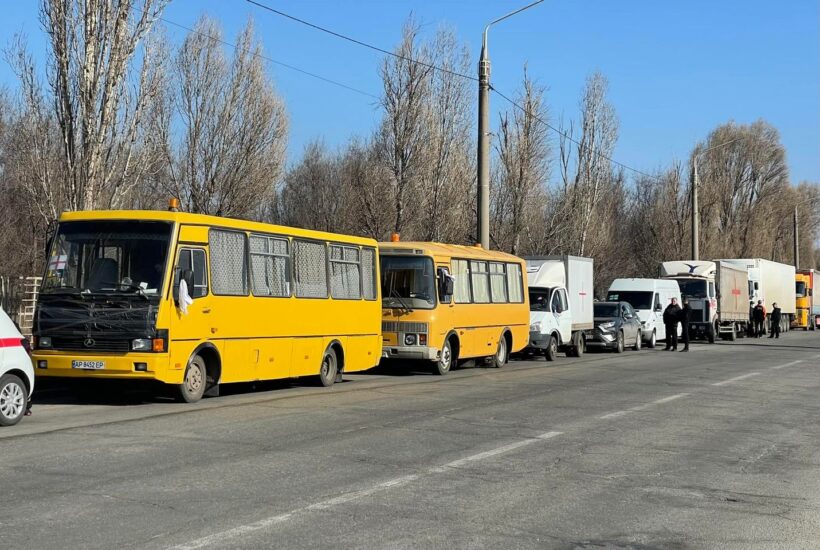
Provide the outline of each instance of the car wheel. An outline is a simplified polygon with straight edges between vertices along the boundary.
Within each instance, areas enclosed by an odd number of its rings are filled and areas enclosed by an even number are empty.
[[[641,351],[642,337],[641,331],[640,328],[637,332],[636,339],[635,343],[632,349],[635,351]]]
[[[647,345],[648,348],[653,349],[656,347],[656,332],[654,329],[651,335],[650,340]]]
[[[623,353],[624,349],[624,335],[623,331],[619,331],[616,336],[616,343],[615,350],[614,348],[615,353]]]
[[[24,415],[26,408],[28,399],[26,386],[18,376],[11,374],[7,374],[0,377],[0,426],[11,426],[17,424]]]
[[[549,341],[547,348],[545,350],[545,357],[547,361],[555,361],[557,357],[557,341],[554,335],[551,335]]]

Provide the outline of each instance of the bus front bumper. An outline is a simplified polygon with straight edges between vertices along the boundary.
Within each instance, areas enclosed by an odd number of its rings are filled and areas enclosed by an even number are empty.
[[[88,378],[111,379],[130,379],[157,380],[168,383],[180,383],[182,378],[182,370],[170,369],[168,354],[131,353],[126,355],[114,354],[85,354],[79,355],[68,352],[37,350],[31,355],[36,377]]]
[[[382,359],[404,359],[437,361],[439,358],[439,351],[437,348],[424,346],[383,346]]]

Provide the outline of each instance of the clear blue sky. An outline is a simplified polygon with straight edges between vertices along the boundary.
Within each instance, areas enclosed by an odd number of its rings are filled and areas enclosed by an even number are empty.
[[[493,85],[508,94],[515,90],[526,62],[533,77],[548,88],[548,100],[553,117],[575,115],[585,76],[597,68],[610,79],[610,97],[621,120],[621,134],[615,158],[645,171],[665,166],[673,159],[685,159],[693,144],[718,124],[732,119],[743,124],[762,117],[780,129],[793,181],[820,181],[820,12],[818,0],[690,0],[674,2],[662,0],[550,0],[493,28],[490,39]],[[380,87],[377,71],[380,55],[272,14],[240,0],[173,0],[164,17],[190,27],[203,11],[222,22],[229,41],[252,16],[268,56],[379,95]],[[452,25],[477,57],[483,24],[524,4],[527,0],[261,0],[275,8],[391,50],[396,43],[403,23],[411,11],[431,34],[440,22]],[[289,156],[297,159],[306,141],[322,136],[330,147],[342,143],[351,135],[368,135],[379,115],[374,100],[271,64],[270,72],[286,101],[291,121]],[[42,60],[46,41],[38,25],[36,0],[4,1],[0,35],[7,43],[16,31],[27,33],[32,51]],[[7,66],[0,67],[0,84],[14,89],[15,81]],[[177,43],[186,32],[168,25],[168,34]],[[501,98],[493,97],[493,109],[503,107]]]

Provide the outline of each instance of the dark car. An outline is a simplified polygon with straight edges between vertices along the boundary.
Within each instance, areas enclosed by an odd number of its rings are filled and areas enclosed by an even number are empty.
[[[631,345],[633,349],[637,351],[641,349],[641,322],[631,305],[627,302],[595,302],[594,307],[594,329],[586,332],[586,343],[588,347],[593,348],[611,349],[618,353],[622,353],[626,345]]]

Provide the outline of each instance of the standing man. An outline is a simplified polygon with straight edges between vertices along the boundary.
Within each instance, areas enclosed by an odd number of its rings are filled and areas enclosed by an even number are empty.
[[[753,309],[752,313],[753,321],[753,331],[755,337],[759,338],[765,333],[764,324],[766,312],[765,311],[762,300],[758,300],[757,305]]]
[[[682,352],[689,352],[689,324],[691,317],[692,310],[689,304],[688,298],[683,298],[683,306],[680,313],[680,322],[682,330],[682,338],[684,345]]]
[[[671,298],[671,302],[664,311],[663,316],[663,320],[666,331],[666,346],[663,351],[675,351],[677,348],[677,329],[681,313],[681,309],[677,302],[677,298]]]
[[[772,303],[773,308],[769,318],[770,318],[770,326],[771,324],[770,334],[769,338],[779,338],[780,332],[780,326],[782,314],[781,315],[781,310],[777,304],[778,303]]]

